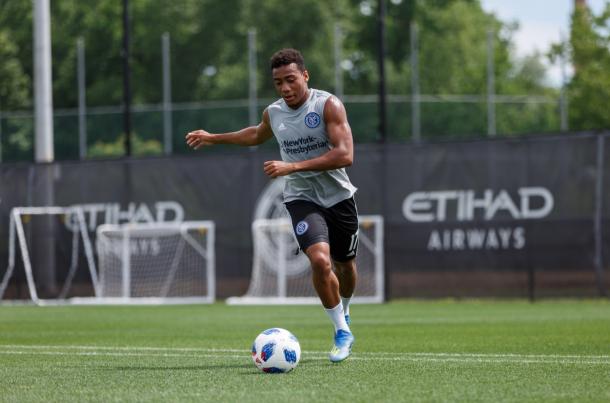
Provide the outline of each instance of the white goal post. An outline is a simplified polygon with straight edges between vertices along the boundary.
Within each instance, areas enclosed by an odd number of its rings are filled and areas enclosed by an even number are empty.
[[[66,207],[49,206],[45,207],[16,207],[11,210],[8,239],[8,266],[0,280],[0,301],[14,303],[32,302],[38,305],[81,304],[160,304],[183,303],[210,303],[215,301],[215,228],[213,221],[162,222],[141,224],[101,225],[96,230],[96,250],[93,248],[83,209],[79,206]],[[16,275],[24,272],[25,282]],[[23,284],[27,288],[27,294],[23,295]],[[96,266],[95,251],[98,259]]]
[[[8,265],[0,284],[0,301],[4,297],[11,279],[18,264],[18,254],[20,254],[28,290],[32,302],[39,305],[55,304],[65,302],[73,287],[73,283],[76,276],[86,277],[86,292],[97,293],[98,283],[95,262],[82,208],[78,207],[64,207],[51,206],[47,207],[16,207],[11,209],[9,226]],[[52,286],[37,278],[32,262],[35,250],[48,252],[47,256],[42,257],[54,271],[47,278]],[[83,276],[84,266],[86,266],[87,274]],[[62,275],[55,273],[56,268]],[[62,284],[60,288],[57,283]]]
[[[254,250],[252,276],[248,290],[244,296],[227,298],[226,303],[231,304],[307,304],[320,303],[312,284],[310,264],[304,253],[298,251],[298,245],[294,236],[290,218],[284,217],[267,219],[256,219],[252,225]],[[352,301],[356,303],[380,303],[384,301],[383,234],[383,217],[379,215],[364,215],[359,217],[358,248],[357,262],[358,280],[354,296]]]
[[[98,257],[99,277],[99,291],[96,300],[106,303],[164,304],[171,303],[211,303],[215,301],[215,227],[213,221],[188,221],[176,223],[155,223],[114,225],[106,224],[99,226],[96,231],[96,248]]]

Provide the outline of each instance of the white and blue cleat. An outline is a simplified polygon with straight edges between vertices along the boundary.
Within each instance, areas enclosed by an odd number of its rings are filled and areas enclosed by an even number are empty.
[[[340,362],[346,359],[351,353],[352,346],[355,340],[355,339],[351,332],[340,329],[335,335],[334,340],[334,345],[329,355],[330,361],[335,363]]]

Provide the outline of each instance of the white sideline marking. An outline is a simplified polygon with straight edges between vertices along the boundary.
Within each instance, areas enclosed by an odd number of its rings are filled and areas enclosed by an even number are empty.
[[[47,355],[70,356],[112,356],[177,357],[226,358],[243,359],[250,356],[250,350],[238,349],[208,348],[151,347],[99,346],[69,345],[0,345],[0,354],[7,355]],[[446,353],[415,352],[411,353],[402,352],[356,352],[349,360],[366,360],[428,362],[497,363],[536,364],[581,364],[610,365],[610,355],[596,355],[520,354]],[[307,351],[302,354],[305,359],[328,360],[327,352],[319,351]]]

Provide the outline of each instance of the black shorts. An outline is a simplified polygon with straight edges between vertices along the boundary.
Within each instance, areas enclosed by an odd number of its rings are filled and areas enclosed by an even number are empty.
[[[298,200],[287,202],[286,207],[291,217],[294,231],[301,250],[305,251],[310,246],[319,242],[325,242],[329,244],[332,259],[339,262],[346,262],[356,257],[358,244],[358,215],[355,201],[352,197],[327,208],[322,207],[310,201]]]

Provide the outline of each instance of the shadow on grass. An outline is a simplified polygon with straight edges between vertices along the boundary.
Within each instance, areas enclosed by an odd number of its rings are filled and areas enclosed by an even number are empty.
[[[123,366],[103,367],[98,369],[109,371],[159,371],[182,370],[186,371],[191,370],[201,370],[224,369],[237,368],[242,369],[251,368],[251,365],[241,364],[210,364],[208,365],[177,366]]]
[[[248,368],[248,370],[240,371],[240,375],[254,375],[258,376],[263,375],[269,376],[280,375],[287,375],[299,371],[299,367],[314,367],[318,368],[322,370],[326,368],[331,368],[336,367],[342,365],[342,364],[331,363],[330,361],[325,361],[318,360],[306,359],[300,361],[296,369],[292,371],[287,374],[281,373],[265,373],[255,368],[252,369],[249,365],[244,366],[241,368]],[[319,363],[321,362],[325,363],[322,365]]]
[[[126,366],[95,366],[95,370],[110,371],[197,371],[229,369],[239,369],[242,375],[263,375],[264,373],[256,368],[253,364],[222,364],[217,364],[198,365],[164,366],[144,366],[140,365]],[[314,365],[320,366],[319,360],[306,359],[299,362],[299,367],[303,366],[308,367]],[[82,366],[74,367],[75,368],[83,368]],[[86,368],[92,368],[89,364]]]

